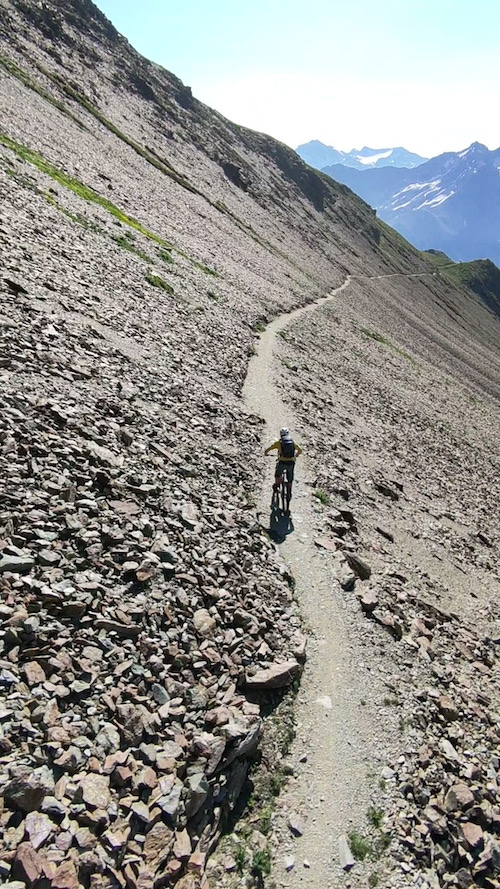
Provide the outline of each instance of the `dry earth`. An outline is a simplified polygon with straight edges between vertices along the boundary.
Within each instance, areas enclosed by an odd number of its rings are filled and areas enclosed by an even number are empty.
[[[384,861],[359,863],[346,882],[411,885],[425,869],[441,884],[496,886],[491,873],[498,863],[498,729],[495,648],[498,644],[498,322],[473,295],[430,275],[427,261],[386,227],[351,192],[309,169],[285,146],[236,126],[197,102],[174,76],[138,56],[88,0],[0,0],[0,242],[3,250],[0,295],[0,449],[2,497],[0,517],[0,881],[17,889],[137,889],[259,883],[267,870],[268,847],[276,854],[272,881],[286,885],[334,886],[344,881],[336,852],[339,832],[366,834]],[[278,553],[268,521],[259,454],[285,415],[307,447],[294,502],[294,529]],[[253,402],[244,405],[241,394],[257,331],[279,315],[260,346],[268,348]],[[288,752],[292,687],[304,665],[305,629],[310,637],[308,665],[297,700],[296,742]],[[223,830],[231,830],[252,784],[268,789],[212,857]],[[294,321],[288,313],[337,289],[333,300]],[[444,795],[457,781],[470,789],[461,812]],[[288,771],[290,778],[274,816],[268,804]],[[287,823],[291,813],[303,837],[295,853]],[[297,859],[288,875],[282,869],[288,853]]]

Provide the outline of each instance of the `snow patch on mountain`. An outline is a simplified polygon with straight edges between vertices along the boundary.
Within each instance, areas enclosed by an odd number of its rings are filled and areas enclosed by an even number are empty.
[[[375,165],[379,160],[389,158],[393,153],[394,149],[389,149],[386,151],[382,151],[377,153],[370,156],[366,156],[356,155],[354,157],[358,162],[366,166]]]

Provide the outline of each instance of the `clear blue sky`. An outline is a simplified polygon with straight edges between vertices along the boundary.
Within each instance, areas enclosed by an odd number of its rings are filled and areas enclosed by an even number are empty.
[[[500,147],[500,0],[308,0],[140,0],[97,0],[97,5],[140,52],[170,70],[191,87],[195,96],[236,122],[268,133],[294,147],[315,138],[342,150],[400,145],[428,156],[447,150],[459,150],[478,140],[493,148]]]

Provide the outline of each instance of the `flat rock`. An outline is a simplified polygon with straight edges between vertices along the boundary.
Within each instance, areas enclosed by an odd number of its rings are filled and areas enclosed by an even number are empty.
[[[299,675],[301,671],[301,667],[296,660],[290,660],[283,663],[275,664],[268,668],[259,671],[253,675],[246,675],[246,685],[249,688],[262,689],[269,689],[286,687],[292,683],[295,677]]]
[[[88,773],[82,779],[80,785],[82,798],[86,804],[92,807],[102,809],[106,809],[109,803],[110,798],[109,777],[107,776],[94,773]]]
[[[347,836],[341,835],[338,840],[338,849],[340,864],[343,870],[349,870],[355,865],[355,861],[350,848]]]
[[[291,813],[288,819],[288,825],[292,834],[295,836],[302,836],[305,826],[305,821],[303,817],[297,813]]]

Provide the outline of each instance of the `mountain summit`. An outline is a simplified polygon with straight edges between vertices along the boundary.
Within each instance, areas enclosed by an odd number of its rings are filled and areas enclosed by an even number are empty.
[[[296,150],[300,157],[311,166],[321,170],[330,165],[339,164],[356,169],[377,168],[389,166],[412,168],[422,163],[427,159],[400,147],[394,148],[371,149],[365,146],[360,150],[354,149],[349,152],[342,152],[317,140],[314,140],[299,146]]]
[[[323,168],[332,178],[347,185],[374,207],[382,218],[418,247],[422,249],[433,248],[445,252],[454,260],[470,260],[485,257],[500,265],[500,149],[492,151],[479,142],[473,142],[465,151],[444,153],[413,169],[392,168],[355,170],[338,163]]]

